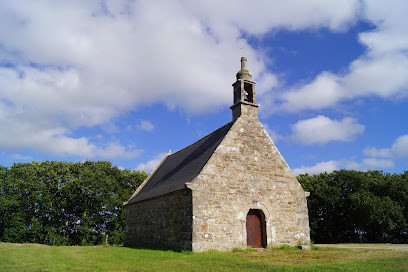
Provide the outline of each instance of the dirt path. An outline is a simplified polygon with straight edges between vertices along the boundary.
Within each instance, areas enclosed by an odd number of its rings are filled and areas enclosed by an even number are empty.
[[[408,244],[314,244],[318,247],[324,247],[345,248],[366,249],[375,249],[388,250],[407,251],[408,253]]]

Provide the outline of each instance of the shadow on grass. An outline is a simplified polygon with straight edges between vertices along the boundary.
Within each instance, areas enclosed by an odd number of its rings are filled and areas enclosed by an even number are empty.
[[[189,249],[171,248],[172,247],[159,246],[143,244],[139,244],[137,245],[123,245],[124,248],[127,248],[140,250],[144,250],[163,251],[171,251],[176,253],[191,254],[193,250]]]

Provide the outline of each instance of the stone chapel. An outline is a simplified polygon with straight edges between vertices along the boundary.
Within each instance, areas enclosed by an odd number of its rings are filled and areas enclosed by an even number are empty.
[[[255,94],[255,83],[246,67],[247,58],[241,57],[241,69],[236,75],[236,81],[233,85],[232,121],[185,148],[172,154],[168,154],[150,174],[125,204],[126,218],[125,246],[145,246],[162,247],[177,250],[191,250],[195,252],[203,252],[211,249],[223,251],[250,246],[256,248],[286,244],[291,245],[309,245],[310,239],[307,200],[308,192],[305,192],[262,125],[258,119],[258,107]]]

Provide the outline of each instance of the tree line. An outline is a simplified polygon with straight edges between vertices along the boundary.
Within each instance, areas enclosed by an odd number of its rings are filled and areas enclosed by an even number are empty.
[[[325,173],[314,175],[301,175],[297,177],[303,188],[311,193],[308,198],[309,218],[312,240],[316,243],[343,243],[347,242],[390,243],[408,243],[408,170],[401,174],[389,174],[378,171],[372,171],[362,172],[358,171],[340,170],[329,174]]]
[[[27,242],[54,245],[91,245],[100,244],[106,241],[111,244],[122,244],[124,237],[124,211],[123,202],[127,200],[146,177],[146,173],[127,169],[121,170],[106,161],[89,161],[73,163],[69,162],[47,161],[46,162],[18,163],[8,168],[0,165],[0,241],[8,242],[23,243]]]
[[[128,199],[147,176],[145,172],[122,170],[106,161],[65,162],[47,161],[46,162],[18,163],[10,167],[0,166],[0,241],[20,243],[39,243],[53,245],[92,245],[104,243],[107,239],[109,244],[122,244],[124,239],[125,219],[123,202]],[[380,171],[370,171],[366,172],[341,170],[329,174],[325,173],[314,175],[301,175],[297,177],[305,190],[310,192],[308,199],[309,217],[312,240],[317,243],[372,242],[408,243],[408,172],[401,174],[387,174]]]

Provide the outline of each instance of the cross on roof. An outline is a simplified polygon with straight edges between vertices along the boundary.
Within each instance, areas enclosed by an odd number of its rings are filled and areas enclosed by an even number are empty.
[[[247,51],[247,50],[243,45],[240,49],[242,50],[243,56],[245,55],[245,51]]]

